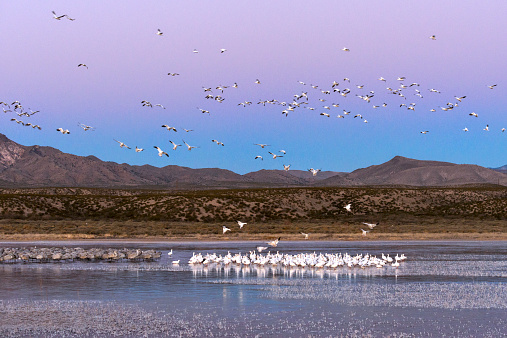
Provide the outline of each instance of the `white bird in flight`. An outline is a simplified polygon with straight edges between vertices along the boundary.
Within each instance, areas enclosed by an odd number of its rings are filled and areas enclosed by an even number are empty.
[[[176,133],[177,131],[175,127],[172,127],[168,125],[165,124],[160,127],[166,128],[168,131],[174,130]]]
[[[283,165],[284,169],[284,171],[289,171],[291,165],[290,164],[288,165]]]
[[[114,139],[112,140],[116,141],[118,144],[119,142],[120,148],[123,148],[132,149],[125,144],[125,143],[118,141]]]
[[[240,221],[237,221],[238,226],[239,224],[240,229],[242,229],[244,225],[246,225],[248,224]]]
[[[319,171],[320,173],[321,169],[315,169],[311,168],[307,170],[310,171],[312,174],[312,176],[316,176]]]
[[[280,236],[278,239],[268,242],[266,243],[269,245],[273,247],[277,247],[278,244],[281,238]]]
[[[305,240],[308,240],[309,239],[309,235],[310,234],[306,233],[301,232],[301,233],[305,238]]]
[[[259,159],[263,160],[263,157],[259,155],[258,155],[254,157],[256,158],[255,159],[261,158]]]
[[[367,236],[365,235],[370,231],[367,231],[361,228],[362,234],[363,236]]]
[[[231,231],[231,229],[226,227],[227,226],[223,226],[223,233],[224,235],[227,231]]]
[[[138,148],[136,145],[135,150],[135,152],[141,152],[145,149],[141,148]]]
[[[190,151],[195,148],[199,148],[196,146],[191,146],[183,140],[184,144],[187,146],[188,150],[189,151]]]
[[[375,223],[377,224],[371,223],[362,222],[362,224],[366,225],[371,229],[372,229],[376,226],[379,225],[379,222]]]
[[[167,155],[165,156],[169,157],[169,155],[157,146],[154,146],[154,148],[158,150],[158,156],[162,157],[163,155]]]
[[[262,148],[266,147],[267,146],[271,146],[267,144],[255,144],[253,145],[257,145],[261,147]]]
[[[350,52],[350,49],[346,47],[345,47],[341,49],[343,50],[341,51]]]
[[[171,149],[176,150],[178,146],[182,146],[182,145],[174,143],[173,141],[169,140],[169,141],[173,146],[173,148]]]
[[[347,204],[344,208],[349,212],[352,212],[351,207],[351,203]]]
[[[163,36],[163,32],[159,29],[157,29],[157,33],[156,34],[160,36]]]
[[[271,152],[267,152],[273,156],[273,159],[276,159],[278,157],[283,157],[283,155],[278,155]]]
[[[258,246],[257,249],[258,252],[261,252],[267,249],[268,249],[268,247]]]
[[[63,134],[70,134],[70,131],[67,129],[59,128],[55,129]]]

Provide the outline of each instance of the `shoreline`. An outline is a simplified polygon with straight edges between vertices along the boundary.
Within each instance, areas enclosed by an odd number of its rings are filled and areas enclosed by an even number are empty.
[[[246,234],[239,236],[205,235],[167,236],[132,236],[128,237],[108,236],[81,234],[0,234],[0,243],[9,242],[26,242],[49,241],[65,242],[68,241],[88,241],[92,242],[96,241],[117,242],[238,242],[265,241],[280,237],[282,241],[306,241],[301,235],[281,233],[277,234],[269,233],[262,233],[258,234]],[[309,241],[360,241],[364,242],[387,241],[499,241],[507,241],[507,233],[405,233],[401,234],[395,233],[386,233],[368,234],[366,237],[356,233],[328,234],[316,233],[310,235]]]

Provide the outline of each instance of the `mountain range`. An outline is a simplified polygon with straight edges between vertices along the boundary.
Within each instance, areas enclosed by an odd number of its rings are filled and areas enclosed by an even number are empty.
[[[328,187],[335,186],[389,185],[420,186],[451,186],[477,184],[494,184],[507,185],[507,165],[496,169],[487,168],[476,165],[431,161],[424,161],[397,156],[382,164],[356,170],[350,173],[327,171],[321,171],[315,177],[308,171],[292,170],[261,170],[241,175],[225,169],[213,168],[195,169],[174,165],[169,165],[161,168],[148,165],[137,166],[103,161],[94,156],[80,156],[64,153],[55,148],[43,146],[23,146],[0,134],[0,187],[7,188],[36,187],[90,187],[194,189],[227,188],[293,187],[310,186]]]

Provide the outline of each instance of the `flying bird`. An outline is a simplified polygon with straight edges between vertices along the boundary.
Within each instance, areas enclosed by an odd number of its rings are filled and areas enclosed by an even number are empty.
[[[370,223],[362,222],[362,224],[366,225],[371,229],[372,229],[376,226],[379,225],[379,222],[375,223],[377,224]]]
[[[259,246],[258,245],[257,250],[259,253],[269,248],[267,247]]]
[[[351,204],[350,203],[348,204],[344,207],[348,212],[352,212],[351,208]]]
[[[474,112],[468,114],[471,116],[478,117],[478,114]]]
[[[430,131],[423,131],[419,132],[422,134],[426,134]]]
[[[435,35],[431,35],[429,38],[433,40],[436,40],[436,36]]]
[[[226,227],[227,226],[223,226],[223,233],[224,235],[227,231],[231,231],[231,229]]]
[[[220,49],[220,53],[223,53],[227,51],[227,49]]]
[[[278,244],[281,238],[280,236],[279,238],[270,242],[267,242],[267,244],[273,247],[277,247]]]
[[[276,159],[278,157],[283,157],[283,155],[278,155],[271,152],[267,152],[273,156],[273,159]]]
[[[262,148],[266,147],[267,146],[271,146],[267,144],[255,144],[253,145],[257,145],[261,147]]]
[[[490,89],[492,89],[498,85],[496,84],[492,85],[488,85],[487,87]]]
[[[301,232],[301,233],[304,237],[306,241],[307,240],[309,239],[309,235],[310,234],[306,233]]]
[[[168,131],[174,130],[176,133],[177,131],[175,127],[173,127],[169,126],[165,124],[160,127],[166,128]]]
[[[154,148],[158,150],[158,156],[163,157],[161,156],[166,155],[168,158],[169,156],[169,154],[168,154],[162,150],[162,149],[157,146],[153,146]]]
[[[346,47],[345,47],[341,49],[343,50],[341,51],[350,52],[350,49]]]
[[[254,157],[256,158],[255,159],[261,158],[259,159],[263,160],[263,157],[259,155]]]
[[[135,152],[139,152],[138,153],[143,151],[145,149],[141,148],[138,148],[136,145],[135,150]]]
[[[237,221],[238,226],[239,224],[240,229],[242,229],[244,225],[246,225],[248,224],[240,221]]]
[[[290,164],[288,165],[283,165],[284,169],[284,171],[289,171],[291,165]]]
[[[367,231],[361,228],[362,234],[363,236],[367,236],[365,235],[370,231]]]
[[[118,141],[114,139],[112,140],[116,141],[118,144],[119,142],[120,148],[124,148],[124,147],[128,149],[132,149],[125,144],[125,143]]]
[[[195,148],[199,148],[196,146],[191,146],[188,144],[183,140],[184,144],[187,146],[188,150],[189,151],[190,151]]]
[[[54,19],[59,20],[60,20],[65,17],[66,18],[72,21],[76,20],[69,17],[69,16],[65,14],[63,15],[58,15],[54,12],[56,11],[52,11],[53,17]]]
[[[77,65],[77,67],[86,67],[88,70],[88,66],[85,64],[80,63],[80,64]]]
[[[214,140],[210,140],[218,145],[224,146],[224,143],[222,142],[218,142],[220,141],[213,139]]]
[[[160,36],[163,36],[163,32],[159,29],[158,28],[156,34]]]
[[[312,174],[312,176],[316,176],[319,171],[320,173],[321,169],[315,169],[311,168],[307,170],[310,171]]]
[[[56,130],[62,133],[63,134],[70,134],[70,131],[67,129],[64,130],[63,128],[57,128]],[[20,121],[18,122],[18,121],[15,122],[17,122],[19,123],[20,122],[22,122]]]
[[[181,75],[178,73],[177,73],[169,73],[166,75],[170,76],[174,76],[172,77],[177,76]]]
[[[93,130],[91,131],[95,130],[95,128],[91,126],[86,125],[78,122],[78,126],[80,126],[84,131]]]
[[[170,140],[169,141],[173,146],[173,148],[171,149],[176,150],[178,146],[182,146],[181,144],[177,144]]]

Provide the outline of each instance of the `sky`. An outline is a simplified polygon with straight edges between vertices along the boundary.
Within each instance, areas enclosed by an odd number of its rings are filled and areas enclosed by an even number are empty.
[[[9,112],[0,112],[0,132],[19,144],[50,146],[67,153],[83,156],[93,155],[105,161],[154,166],[178,165],[194,168],[223,168],[242,174],[263,169],[283,169],[283,164],[302,170],[316,168],[327,171],[347,172],[387,161],[397,155],[418,159],[474,164],[492,168],[507,165],[507,124],[506,112],[502,101],[507,95],[506,41],[502,34],[506,29],[507,2],[502,0],[482,1],[284,1],[192,1],[0,1],[0,41],[2,45],[0,76],[0,100],[9,104],[18,100],[25,111],[40,111],[30,117],[17,115],[12,106],[0,106]],[[301,104],[286,116],[281,112],[303,91],[309,97],[296,100]],[[41,130],[15,123],[11,118],[40,125]],[[145,148],[142,152],[121,148],[115,139],[131,147]],[[165,106],[149,108],[140,103],[144,100]],[[223,96],[223,102],[204,98],[207,94]],[[155,145],[170,154],[159,158]],[[197,148],[188,152],[182,140]],[[93,130],[83,130],[78,123],[93,126]],[[169,140],[184,145],[173,150]],[[72,18],[54,19],[52,12]],[[164,124],[175,127],[177,132],[161,128]],[[340,92],[333,92],[333,81],[337,81]],[[61,134],[56,128],[68,129],[70,134]],[[212,138],[224,142],[224,147],[213,143]],[[449,102],[455,107],[451,110],[443,110]],[[284,156],[274,160],[269,152]],[[340,94],[347,88],[351,91],[345,97]],[[257,102],[276,99],[275,104]],[[238,104],[246,101],[253,103],[244,107]],[[368,102],[360,96],[373,95]],[[388,87],[404,95],[392,94]],[[264,149],[254,144],[270,144]],[[228,86],[222,93],[217,86]],[[460,103],[455,97],[465,97]]]

